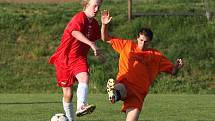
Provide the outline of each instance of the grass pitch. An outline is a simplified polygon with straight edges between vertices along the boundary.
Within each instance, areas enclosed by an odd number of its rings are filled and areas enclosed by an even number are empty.
[[[144,106],[140,118],[141,121],[215,121],[215,95],[175,95],[153,94],[149,94],[146,98]],[[0,121],[49,121],[52,115],[56,113],[61,113],[63,112],[61,100],[61,94],[0,94]],[[124,121],[125,115],[120,112],[121,102],[113,105],[109,103],[107,99],[107,95],[103,94],[89,94],[89,103],[96,104],[97,108],[96,108],[95,112],[89,115],[78,118],[77,117],[77,121]],[[76,96],[74,96],[74,102],[76,105]]]

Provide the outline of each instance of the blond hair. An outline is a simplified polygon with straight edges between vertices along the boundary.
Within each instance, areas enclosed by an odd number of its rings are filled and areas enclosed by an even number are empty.
[[[88,4],[90,0],[82,0],[83,11],[84,9],[85,11],[87,4]]]
[[[87,5],[90,1],[91,0],[82,0],[83,11],[84,10],[85,10]],[[104,0],[99,0],[102,2]]]

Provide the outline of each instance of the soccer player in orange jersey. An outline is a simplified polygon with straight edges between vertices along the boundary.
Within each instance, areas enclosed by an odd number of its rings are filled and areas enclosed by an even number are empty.
[[[153,37],[153,33],[150,29],[146,28],[142,28],[137,34],[137,43],[133,42],[132,40],[128,40],[116,37],[109,36],[108,31],[108,24],[112,18],[109,14],[109,11],[106,10],[102,12],[101,20],[102,22],[101,34],[101,38],[112,46],[113,49],[120,55],[119,60],[119,71],[117,75],[116,80],[109,79],[107,83],[107,89],[109,97],[109,100],[113,103],[120,100],[124,101],[122,108],[122,112],[126,112],[126,121],[138,121],[139,115],[142,109],[142,106],[145,98],[153,81],[160,72],[168,73],[172,75],[176,75],[179,69],[183,66],[183,62],[181,59],[177,59],[175,65],[168,59],[159,51],[148,47]]]

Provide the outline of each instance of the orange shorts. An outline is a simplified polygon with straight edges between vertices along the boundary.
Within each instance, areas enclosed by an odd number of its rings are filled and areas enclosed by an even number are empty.
[[[66,68],[60,65],[54,64],[55,66],[56,72],[57,82],[58,86],[63,87],[69,87],[73,85],[77,80],[75,76],[79,73],[82,72],[87,72],[87,73],[89,72],[89,68],[87,64],[77,65],[75,65],[70,68],[66,67],[68,68]]]
[[[127,95],[124,101],[123,102],[122,108],[121,110],[122,112],[126,112],[127,109],[132,108],[138,108],[140,112],[142,109],[142,108],[146,94],[142,94],[137,90],[136,90],[130,86],[125,83],[124,81],[127,81],[125,80],[122,81],[124,82],[118,82],[124,84],[126,88],[127,92]]]

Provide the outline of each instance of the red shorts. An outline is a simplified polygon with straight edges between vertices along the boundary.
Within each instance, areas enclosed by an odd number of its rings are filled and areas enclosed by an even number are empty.
[[[122,108],[121,110],[122,112],[126,112],[127,109],[132,108],[138,108],[140,112],[142,109],[143,105],[146,94],[142,94],[137,90],[135,90],[131,85],[125,84],[127,83],[123,81],[127,81],[125,80],[122,81],[118,82],[121,83],[125,85],[127,91],[127,95],[124,101],[123,102]]]
[[[87,72],[88,74],[89,70],[89,66],[86,64],[77,65],[77,64],[70,67],[65,67],[60,65],[54,64],[55,66],[56,71],[57,81],[58,86],[63,87],[71,87],[77,80],[75,76],[79,73],[82,72]]]

